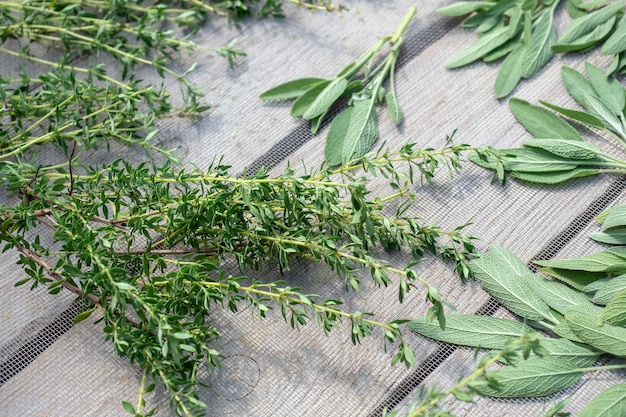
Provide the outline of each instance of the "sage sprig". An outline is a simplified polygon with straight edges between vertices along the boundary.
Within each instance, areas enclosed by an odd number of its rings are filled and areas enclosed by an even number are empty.
[[[311,121],[311,130],[315,135],[333,105],[342,97],[350,97],[349,106],[333,119],[327,136],[324,155],[328,164],[334,166],[361,157],[367,153],[379,137],[376,105],[385,102],[392,120],[398,125],[403,121],[403,113],[396,98],[394,76],[395,66],[403,40],[402,36],[416,12],[416,8],[412,7],[395,33],[382,38],[365,54],[342,70],[333,79],[313,78],[303,78],[281,84],[261,94],[260,98],[264,100],[295,100],[291,109],[291,115]],[[387,55],[380,63],[376,64],[378,53],[387,44],[391,45]],[[383,84],[389,78],[389,88],[386,93]]]
[[[585,140],[567,119],[571,120],[595,130],[599,130],[626,148],[626,89],[614,77],[610,76],[591,64],[586,63],[586,76],[569,67],[563,67],[561,73],[563,82],[571,96],[582,106],[583,110],[564,108],[541,100],[544,107],[537,106],[523,100],[514,98],[510,99],[509,106],[514,116],[534,138],[523,141],[524,147],[505,149],[481,157],[477,154],[471,154],[467,157],[480,166],[494,170],[500,180],[504,181],[506,173],[521,180],[538,183],[555,184],[575,178],[606,173],[626,173],[626,162],[604,152],[599,146]]]
[[[532,78],[551,58],[554,54],[586,50],[604,43],[601,52],[614,57],[607,74],[621,73],[626,65],[624,39],[626,32],[625,3],[621,1],[615,2],[592,2],[584,3],[579,0],[567,0],[568,10],[573,19],[558,39],[554,26],[554,14],[560,0],[539,1],[535,0],[508,0],[496,1],[458,2],[437,10],[445,16],[467,16],[460,25],[464,27],[473,28],[478,35],[477,40],[447,63],[446,68],[458,68],[480,60],[490,62],[503,59],[495,83],[494,90],[497,98],[503,98],[510,94],[522,79]]]

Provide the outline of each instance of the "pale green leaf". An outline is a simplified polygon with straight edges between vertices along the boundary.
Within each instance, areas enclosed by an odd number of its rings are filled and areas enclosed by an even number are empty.
[[[561,157],[568,159],[579,160],[590,160],[595,158],[602,152],[601,148],[594,144],[588,142],[566,139],[532,139],[523,141],[524,146],[535,148],[539,148]]]
[[[490,246],[490,252],[491,256],[483,255],[471,261],[468,265],[476,280],[496,299],[513,312],[529,320],[538,321],[546,319],[555,321],[547,304],[539,298],[532,285],[539,278],[529,271],[526,265],[510,252],[498,246]]]
[[[583,313],[569,313],[565,315],[565,320],[572,331],[585,343],[599,350],[621,357],[626,356],[626,328],[615,326],[605,323],[600,323],[600,320]]]
[[[626,50],[626,13],[618,22],[616,26],[615,30],[608,39],[604,42],[601,52],[605,55],[615,55],[620,53]]]
[[[570,44],[591,33],[597,28],[611,19],[623,8],[623,4],[617,3],[612,5],[595,11],[573,20],[568,26],[558,41],[558,44]]]
[[[375,99],[372,98],[364,100],[358,101],[354,106],[344,141],[342,153],[342,160],[347,161],[364,156],[370,149],[378,137],[378,133],[377,118],[375,108]]]
[[[552,47],[555,52],[560,53],[564,53],[576,51],[582,51],[594,46],[600,42],[610,34],[615,24],[616,18],[612,17],[600,24],[590,32],[570,42],[563,42],[560,40]]]
[[[540,337],[539,342],[541,347],[547,350],[550,357],[559,358],[570,361],[578,367],[586,367],[591,365],[596,362],[602,352],[600,352],[583,344],[575,343],[565,338],[550,338]],[[523,361],[522,350],[517,350],[515,357],[509,359],[516,363]],[[529,358],[536,357],[533,352]]]
[[[604,122],[607,128],[623,137],[626,136],[626,132],[619,118],[606,106],[605,102],[594,95],[586,97],[584,107]]]
[[[496,61],[503,58],[513,51],[516,47],[520,45],[517,40],[509,40],[509,41],[497,48],[493,50],[483,57],[482,60],[487,63]]]
[[[404,117],[403,112],[398,103],[397,98],[394,92],[390,90],[386,95],[385,101],[387,105],[387,108],[393,121],[398,125],[402,123]]]
[[[535,173],[529,172],[514,171],[510,174],[520,180],[540,184],[558,184],[575,178],[579,178],[589,176],[596,175],[602,172],[602,170],[597,169],[578,168],[566,171],[542,172]]]
[[[593,300],[594,303],[602,305],[606,305],[608,303],[620,293],[626,290],[626,274],[622,274],[608,279],[606,283],[595,293]]]
[[[540,272],[544,273],[560,281],[565,283],[578,290],[581,291],[588,285],[607,276],[606,274],[601,272],[574,271],[556,268],[542,268]]]
[[[326,140],[324,155],[329,166],[335,166],[342,163],[342,155],[344,143],[350,122],[351,115],[353,111],[354,107],[350,106],[334,118],[329,128]]]
[[[581,106],[585,107],[586,97],[595,95],[595,92],[590,82],[579,72],[569,67],[563,66],[561,69],[562,80],[567,89],[570,94]]]
[[[315,85],[326,80],[319,78],[301,78],[284,83],[270,89],[262,93],[259,97],[263,100],[285,100],[299,97]]]
[[[590,82],[596,93],[597,97],[601,98],[606,107],[615,115],[621,114],[626,104],[626,96],[624,88],[615,78],[608,76],[599,68],[588,62],[585,62],[585,68]]]
[[[457,68],[471,63],[481,58],[493,50],[509,40],[508,26],[500,26],[487,33],[483,34],[471,45],[455,56],[446,66],[447,69]]]
[[[291,110],[291,116],[296,117],[301,117],[307,110],[313,102],[324,89],[330,84],[331,80],[325,80],[315,85],[310,88],[298,98],[293,102]]]
[[[348,85],[348,80],[342,77],[333,79],[316,97],[307,109],[302,116],[303,119],[308,120],[315,118],[325,113],[332,105],[345,91]]]
[[[604,232],[594,232],[588,234],[589,238],[601,243],[613,244],[620,245],[626,245],[626,229],[612,229]]]
[[[437,9],[437,13],[446,16],[452,17],[465,15],[484,8],[491,8],[494,4],[493,2],[483,1],[460,1],[447,6],[443,7]]]
[[[497,75],[494,88],[495,94],[497,98],[503,98],[513,91],[521,79],[522,75],[522,61],[525,51],[524,45],[520,44],[504,59]]]
[[[605,128],[603,121],[591,114],[583,111],[572,109],[564,108],[544,101],[540,101],[541,104],[549,108],[562,114],[567,117],[587,125],[601,129]]]
[[[578,367],[575,363],[556,357],[533,357],[525,361],[518,362],[515,366],[507,366],[493,373],[499,384],[498,389],[488,387],[480,388],[478,392],[487,396],[505,398],[528,397],[536,397],[545,396],[569,387],[578,381],[584,373],[577,371]]]
[[[626,289],[619,293],[613,298],[609,302],[604,309],[600,318],[601,321],[617,326],[626,326]]]
[[[535,75],[550,59],[554,53],[551,47],[556,38],[556,34],[553,27],[553,9],[549,8],[544,11],[540,17],[536,20],[531,37],[530,42],[525,50],[522,60],[522,70],[521,74],[523,78],[529,78]]]
[[[535,261],[536,264],[549,267],[572,270],[579,270],[591,272],[612,272],[621,273],[626,272],[626,247],[618,247],[577,258],[558,260]]]
[[[561,320],[558,324],[553,327],[552,330],[555,334],[561,337],[570,341],[583,344],[583,340],[581,339],[575,334],[573,332],[565,320]]]
[[[436,340],[464,346],[477,347],[488,349],[502,349],[506,343],[512,339],[517,339],[529,330],[528,326],[517,321],[494,317],[475,315],[446,314],[446,323],[445,330],[442,330],[438,322],[420,318],[409,322],[409,327],[423,336]]]
[[[560,157],[540,149],[526,148],[505,149],[506,154],[502,159],[507,170],[525,172],[537,172],[542,173],[547,172],[568,171],[577,168],[578,164],[574,161]]]
[[[626,384],[618,384],[610,387],[594,398],[582,409],[578,416],[579,417],[622,417],[626,415]]]
[[[545,279],[538,279],[534,284],[535,291],[544,302],[550,307],[563,315],[572,310],[583,311],[595,316],[600,316],[602,309],[592,304],[586,295],[559,282]]]
[[[583,141],[581,135],[568,123],[547,109],[533,105],[522,99],[513,98],[509,100],[509,106],[514,116],[523,127],[536,138],[559,138]]]
[[[622,227],[626,226],[626,205],[615,206],[611,211],[609,211],[605,219],[602,224],[601,230],[606,231],[611,228]]]

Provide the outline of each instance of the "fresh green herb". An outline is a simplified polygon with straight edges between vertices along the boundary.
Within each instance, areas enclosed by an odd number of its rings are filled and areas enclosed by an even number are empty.
[[[500,150],[494,153],[472,154],[468,155],[469,159],[481,166],[495,171],[500,181],[504,181],[506,173],[525,181],[548,184],[560,183],[575,178],[613,172],[622,173],[626,172],[626,162],[604,152],[599,146],[584,140],[580,133],[563,117],[603,132],[609,137],[626,148],[626,89],[614,78],[606,75],[598,68],[587,62],[586,67],[586,76],[568,67],[562,67],[562,79],[569,93],[585,110],[568,109],[541,101],[545,108],[534,105],[520,99],[512,98],[509,102],[510,109],[516,118],[534,138],[524,140],[524,147]],[[604,238],[609,239],[611,234],[605,234]]]
[[[315,134],[333,105],[342,97],[350,96],[349,107],[334,118],[329,130],[325,147],[325,159],[330,166],[335,166],[365,155],[378,139],[378,126],[376,108],[378,104],[385,102],[392,119],[397,125],[403,121],[403,113],[396,98],[394,76],[395,66],[403,40],[402,36],[417,10],[413,6],[400,26],[394,34],[385,36],[365,54],[356,61],[350,64],[332,79],[306,78],[290,81],[275,87],[261,94],[260,98],[264,100],[278,100],[295,99],[291,109],[291,115],[311,121],[311,130]],[[378,53],[386,44],[390,45],[389,52],[382,62],[374,66]],[[382,83],[389,77],[389,89],[386,93]]]
[[[447,63],[447,68],[455,68],[467,65],[480,59],[489,62],[504,58],[495,82],[495,94],[497,98],[503,98],[510,94],[522,79],[532,78],[551,58],[554,54],[586,50],[604,43],[601,50],[602,54],[615,56],[607,74],[622,73],[626,67],[626,18],[624,14],[625,5],[624,1],[612,2],[583,2],[579,0],[567,0],[568,10],[573,19],[558,40],[554,26],[555,11],[560,0],[505,0],[497,1],[458,2],[439,9],[438,12],[446,16],[460,16],[469,15],[461,22],[461,27],[474,28],[479,38]]]

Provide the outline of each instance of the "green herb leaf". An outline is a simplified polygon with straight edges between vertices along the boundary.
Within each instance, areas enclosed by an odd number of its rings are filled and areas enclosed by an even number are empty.
[[[386,94],[385,100],[387,105],[387,108],[393,121],[398,125],[402,123],[404,116],[403,112],[398,103],[397,98],[394,92],[391,91]]]
[[[592,31],[570,42],[565,42],[561,39],[552,47],[555,52],[562,53],[577,51],[583,51],[594,46],[607,37],[612,30],[616,20],[616,17],[612,17],[600,24]]]
[[[615,14],[619,12],[623,7],[622,3],[617,3],[610,6],[600,9],[578,18],[574,19],[568,26],[553,48],[557,52],[565,52],[575,50],[570,48],[577,47],[580,49],[584,49],[594,44],[609,33],[615,21]],[[605,35],[601,36],[602,32]]]
[[[494,3],[486,1],[472,1],[470,2],[462,1],[437,9],[437,13],[446,16],[452,17],[465,15],[484,8],[488,8],[493,7]]]
[[[578,160],[590,160],[595,158],[603,151],[597,146],[588,142],[566,139],[530,139],[523,142],[525,146],[542,149],[553,154],[567,159]]]
[[[491,51],[507,42],[510,38],[507,26],[501,26],[487,33],[480,36],[474,43],[458,54],[451,60],[447,63],[446,68],[451,69],[461,67],[477,60],[481,58]]]
[[[582,291],[588,285],[607,276],[605,273],[592,272],[551,268],[542,268],[541,272],[569,285],[577,290]]]
[[[529,330],[528,326],[517,321],[487,316],[472,315],[446,314],[446,323],[445,330],[441,330],[439,323],[422,318],[413,320],[408,323],[410,328],[423,336],[436,340],[466,346],[490,349],[502,349],[506,343],[512,339],[516,339]]]
[[[622,273],[626,272],[626,247],[616,247],[603,251],[577,258],[558,260],[535,261],[536,264],[549,267],[572,270],[579,270],[591,272],[609,272]]]
[[[602,97],[602,103],[615,115],[620,115],[623,111],[626,104],[626,96],[624,87],[613,77],[607,77],[603,70],[585,61],[585,68],[590,82],[597,95],[598,98]]]
[[[469,263],[469,267],[477,281],[496,299],[513,312],[529,320],[538,321],[545,319],[557,323],[548,306],[531,287],[539,279],[512,253],[498,246],[490,246],[490,257],[483,255]]]
[[[626,15],[623,15],[616,25],[615,30],[611,35],[604,43],[601,52],[605,55],[616,55],[622,52],[626,51]]]
[[[626,415],[626,384],[618,384],[610,387],[594,398],[582,409],[578,416],[579,417],[621,417]]]
[[[605,128],[603,121],[591,114],[583,111],[565,108],[540,100],[541,104],[570,118],[577,121],[587,125],[601,129]]]
[[[558,282],[545,279],[537,279],[534,284],[536,292],[543,301],[550,307],[563,315],[570,311],[583,311],[593,316],[600,316],[602,309],[592,304],[585,294],[570,288],[563,284]]]
[[[621,357],[626,357],[626,328],[615,326],[605,323],[601,324],[598,318],[590,317],[584,313],[569,313],[565,315],[565,320],[572,331],[585,343],[599,350]]]
[[[541,173],[564,171],[569,171],[578,167],[577,161],[560,157],[540,149],[526,148],[505,149],[506,155],[503,159],[505,163],[505,168],[510,171],[530,173],[530,172]]]
[[[550,8],[543,11],[537,20],[531,36],[531,40],[526,49],[522,59],[522,63],[521,74],[523,78],[529,78],[535,75],[550,59],[554,53],[551,47],[556,38],[556,34],[553,27],[553,13],[554,9]]]
[[[607,280],[605,284],[599,289],[598,289],[593,298],[593,302],[600,305],[606,305],[620,293],[626,289],[626,274],[622,274],[611,278]]]
[[[90,317],[92,314],[96,309],[95,305],[93,308],[84,311],[76,315],[72,322],[72,326],[79,323]]]
[[[613,229],[603,232],[597,232],[589,233],[588,236],[592,239],[598,242],[602,243],[620,245],[626,245],[626,229]]]
[[[615,207],[607,213],[606,217],[603,222],[601,227],[601,231],[606,231],[613,228],[624,227],[626,226],[626,205],[621,205]]]
[[[626,326],[626,289],[619,293],[612,299],[609,302],[605,307],[600,318],[601,322],[605,322],[615,326]]]
[[[349,161],[353,159],[358,158],[366,154],[372,146],[378,137],[377,117],[375,107],[375,98],[358,101],[354,106],[353,110],[350,115],[350,120],[344,141],[342,153],[343,161]]]
[[[568,123],[545,108],[533,105],[524,100],[513,98],[509,100],[509,106],[513,114],[520,124],[530,133],[536,138],[559,138],[583,141],[581,135]]]
[[[310,120],[319,116],[327,112],[337,99],[339,99],[344,93],[349,83],[347,79],[342,77],[340,78],[335,78],[318,94],[302,116],[303,119]]]
[[[525,55],[526,49],[523,44],[520,44],[504,59],[495,81],[494,90],[497,99],[505,97],[513,91],[521,79],[522,77],[522,61]]]
[[[586,101],[587,97],[594,96],[595,92],[590,82],[579,72],[567,66],[563,66],[561,69],[561,76],[564,84],[569,93],[581,106],[586,107]]]
[[[350,106],[334,118],[331,124],[327,135],[324,154],[325,155],[325,159],[329,166],[335,166],[341,164],[342,162],[343,149],[349,126],[352,113],[354,111],[354,107]]]
[[[569,387],[580,379],[584,373],[577,371],[578,367],[575,363],[556,357],[535,357],[519,362],[514,366],[507,366],[492,373],[499,385],[494,388],[488,386],[477,390],[483,395],[502,398],[533,397],[545,396]]]
[[[539,172],[535,173],[529,172],[515,171],[511,172],[512,176],[520,180],[540,184],[544,184],[548,185],[561,183],[575,178],[579,178],[589,176],[596,175],[602,172],[602,170],[597,169],[576,168],[568,171],[548,172]]]
[[[279,85],[264,92],[260,95],[260,99],[265,100],[285,100],[297,98],[304,94],[307,91],[314,86],[326,80],[321,78],[301,78],[284,83]]]
[[[291,117],[302,117],[316,99],[326,88],[331,82],[331,80],[325,80],[311,87],[298,98],[293,102],[291,110]]]

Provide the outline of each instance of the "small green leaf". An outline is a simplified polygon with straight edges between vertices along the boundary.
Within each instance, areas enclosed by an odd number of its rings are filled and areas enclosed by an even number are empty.
[[[569,67],[563,66],[561,69],[561,78],[569,93],[581,106],[586,107],[586,98],[595,95],[595,92],[590,82],[579,72]]]
[[[494,88],[496,98],[500,99],[510,94],[515,88],[521,79],[522,77],[522,62],[525,52],[525,48],[523,44],[520,44],[504,59],[497,75]]]
[[[403,112],[398,103],[397,98],[394,92],[392,90],[386,94],[385,101],[387,105],[387,108],[393,121],[398,125],[402,123],[404,117]]]
[[[608,279],[606,283],[600,288],[596,292],[593,299],[593,302],[600,305],[606,305],[620,293],[626,290],[626,274],[622,274]]]
[[[550,307],[563,315],[572,310],[583,311],[595,316],[600,316],[602,309],[592,304],[589,300],[586,295],[559,282],[545,279],[538,279],[534,284],[536,292],[543,301]]]
[[[594,30],[579,38],[570,42],[563,42],[560,40],[551,47],[556,53],[564,53],[576,51],[583,51],[594,46],[600,42],[611,33],[616,20],[615,16],[611,18],[594,28]]]
[[[605,41],[601,50],[602,54],[607,55],[616,55],[622,52],[626,51],[626,13],[618,22],[614,31],[609,38]]]
[[[91,315],[96,309],[95,305],[94,307],[88,310],[82,312],[76,315],[72,322],[73,325],[77,324],[91,316]]]
[[[325,159],[329,166],[335,166],[342,163],[342,157],[344,142],[346,137],[350,122],[351,115],[353,111],[354,107],[350,106],[334,118],[330,126],[326,139],[324,155],[325,155]]]
[[[596,93],[597,97],[602,98],[602,101],[609,110],[615,115],[620,115],[623,111],[626,104],[626,96],[624,87],[614,78],[606,75],[604,71],[588,62],[585,62],[585,68],[590,82]]]
[[[609,272],[622,273],[626,272],[626,247],[615,247],[607,250],[576,258],[559,260],[535,261],[536,264],[549,267],[572,270],[579,270],[591,272]]]
[[[609,229],[615,228],[622,227],[626,226],[626,205],[620,205],[612,208],[608,213],[605,219],[602,224],[601,231],[606,231]]]
[[[606,322],[612,325],[619,326],[626,326],[626,290],[623,290],[614,297],[610,301],[605,307],[600,318],[601,321]]]
[[[122,405],[125,411],[132,414],[136,414],[135,407],[130,403],[126,401],[122,401]]]
[[[622,417],[626,415],[626,384],[618,384],[610,387],[592,399],[579,413],[578,417]]]
[[[350,121],[343,144],[342,157],[342,161],[348,161],[362,156],[367,153],[378,138],[378,133],[377,118],[375,108],[375,100],[372,96],[372,98],[359,101],[355,104],[350,116]]]
[[[600,174],[603,170],[596,169],[576,168],[568,171],[542,172],[537,173],[516,171],[511,172],[512,176],[520,180],[538,184],[557,184],[568,181],[572,179]]]
[[[594,32],[599,27],[611,20],[623,8],[623,4],[617,3],[612,5],[595,11],[581,17],[575,19],[569,24],[564,32],[557,42],[557,44],[572,44],[580,41],[580,39],[585,37]],[[559,52],[556,48],[555,51]]]
[[[314,85],[310,88],[298,98],[293,102],[291,110],[291,116],[296,117],[302,117],[303,115],[323,90],[330,84],[331,80],[326,80]]]
[[[508,26],[500,26],[485,34],[483,34],[471,45],[455,56],[446,66],[446,68],[451,69],[461,67],[469,64],[481,58],[509,40]]]
[[[590,160],[595,158],[602,153],[601,148],[594,144],[582,141],[566,139],[530,139],[523,142],[524,146],[542,149],[556,155],[567,159],[578,160]]]
[[[540,101],[541,104],[570,118],[577,121],[595,128],[604,129],[605,127],[604,123],[600,119],[589,113],[583,111],[565,108],[543,101]]]
[[[555,268],[542,268],[540,272],[544,273],[560,281],[565,283],[581,292],[588,285],[607,276],[605,273],[599,272],[573,271]]]
[[[283,83],[264,92],[260,95],[260,99],[265,100],[285,100],[298,98],[312,87],[326,80],[319,78],[302,78]]]
[[[540,149],[528,148],[505,149],[506,156],[502,158],[505,164],[505,168],[510,171],[531,172],[537,172],[541,173],[548,172],[568,171],[577,168],[578,164],[576,161],[560,157]]]
[[[521,74],[523,78],[529,78],[535,75],[550,59],[554,53],[551,47],[556,39],[556,34],[553,27],[553,8],[547,8],[536,21],[531,37],[530,43],[525,50],[522,60],[522,69]]]
[[[626,328],[615,326],[605,323],[601,324],[598,318],[591,317],[584,313],[569,313],[565,315],[565,320],[572,331],[577,336],[587,344],[602,351],[621,357],[626,357]]]
[[[612,229],[604,232],[594,232],[588,234],[589,238],[601,243],[613,244],[618,245],[626,245],[626,229]]]
[[[533,397],[546,396],[571,386],[581,378],[583,372],[577,371],[578,367],[575,363],[556,357],[535,357],[519,362],[514,366],[507,366],[492,373],[498,383],[498,387],[485,387],[477,390],[483,395],[502,398]]]
[[[319,93],[301,117],[306,120],[313,119],[327,112],[334,103],[345,91],[348,85],[348,80],[344,78],[335,78]]]
[[[496,299],[513,312],[529,320],[538,321],[546,319],[552,322],[556,322],[548,306],[537,294],[533,289],[533,285],[539,278],[530,271],[527,266],[510,252],[498,246],[489,246],[491,256],[483,255],[471,261],[468,266],[473,273],[475,279]]]
[[[493,7],[494,3],[486,1],[473,1],[469,2],[465,1],[462,1],[437,9],[437,13],[446,16],[452,17],[465,15],[484,8],[488,8]]]
[[[444,331],[436,321],[431,321],[421,318],[409,322],[409,327],[423,336],[439,341],[447,342],[452,344],[490,349],[502,349],[507,342],[513,339],[517,339],[529,330],[528,326],[517,321],[488,316],[453,314],[446,314],[446,326]]]
[[[513,98],[509,100],[509,106],[514,116],[523,127],[536,138],[559,138],[583,141],[581,135],[568,123],[547,109],[533,105],[524,100]]]

